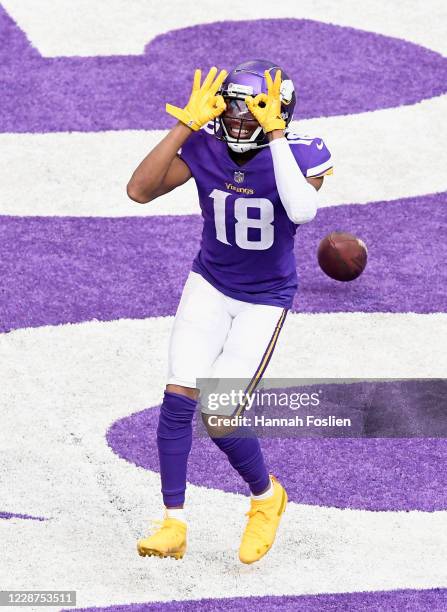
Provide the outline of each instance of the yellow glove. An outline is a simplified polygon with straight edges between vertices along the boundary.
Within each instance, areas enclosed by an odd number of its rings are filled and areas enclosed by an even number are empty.
[[[228,74],[225,70],[221,70],[216,79],[217,67],[212,67],[201,86],[201,69],[195,69],[193,86],[190,98],[188,103],[184,109],[174,106],[170,104],[166,104],[166,111],[193,130],[198,131],[201,127],[221,114],[225,110],[226,105],[222,96],[216,94]]]
[[[245,98],[245,102],[249,110],[262,127],[266,133],[276,130],[282,130],[287,126],[284,120],[281,116],[281,101],[280,97],[281,77],[281,71],[277,69],[274,82],[268,70],[265,70],[265,76],[268,90],[268,94],[260,93],[254,99],[251,95]]]

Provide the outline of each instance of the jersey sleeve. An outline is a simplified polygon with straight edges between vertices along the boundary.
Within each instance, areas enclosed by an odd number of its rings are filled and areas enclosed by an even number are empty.
[[[333,162],[331,154],[324,142],[321,138],[301,137],[294,134],[288,134],[287,139],[297,162],[303,174],[306,178],[315,177],[319,177],[333,173]]]
[[[314,138],[309,148],[309,153],[306,172],[306,177],[314,177],[323,176],[327,174],[331,174],[333,170],[333,166],[332,157],[330,152],[322,139],[318,138]]]

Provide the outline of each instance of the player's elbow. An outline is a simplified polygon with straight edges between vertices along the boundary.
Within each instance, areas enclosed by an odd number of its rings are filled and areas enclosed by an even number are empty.
[[[315,218],[317,212],[317,208],[316,201],[312,199],[307,202],[291,202],[286,208],[289,217],[292,222],[296,224],[302,224],[307,223],[311,221]]]
[[[316,211],[316,207],[314,210],[310,210],[300,214],[295,215],[293,219],[291,220],[296,224],[304,224],[310,222],[315,218],[317,210]]]
[[[140,189],[131,181],[126,185],[126,191],[129,198],[133,201],[140,204],[145,204],[151,201],[152,198],[145,193]]]

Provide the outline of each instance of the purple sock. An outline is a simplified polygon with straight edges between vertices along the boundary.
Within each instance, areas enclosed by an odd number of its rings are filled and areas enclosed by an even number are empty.
[[[258,495],[268,488],[270,482],[259,441],[256,436],[239,438],[232,436],[217,438],[212,438],[213,442],[226,454],[233,468],[237,470],[240,475],[249,486],[250,490],[253,495]]]
[[[166,507],[182,506],[185,499],[187,463],[192,443],[192,421],[197,403],[196,401],[185,396],[165,391],[164,400],[161,407],[157,432],[157,442],[159,457],[163,500]]]

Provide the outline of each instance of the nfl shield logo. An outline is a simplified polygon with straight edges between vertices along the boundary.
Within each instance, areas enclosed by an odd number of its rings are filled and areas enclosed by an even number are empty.
[[[234,174],[234,181],[237,183],[242,183],[244,180],[244,173],[240,171],[235,171]]]

